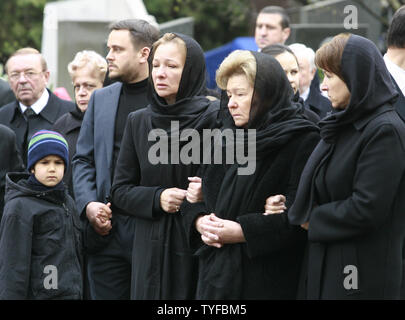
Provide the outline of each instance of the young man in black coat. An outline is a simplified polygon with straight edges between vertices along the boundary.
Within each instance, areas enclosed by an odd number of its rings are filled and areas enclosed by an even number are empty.
[[[17,146],[25,165],[26,163],[26,153],[28,142],[34,133],[42,129],[51,129],[53,124],[61,115],[74,109],[73,103],[59,98],[46,88],[49,78],[50,73],[45,60],[41,54],[36,49],[30,48],[24,48],[15,52],[8,60],[5,66],[11,87],[17,100],[4,106],[0,110],[0,123],[9,127],[15,132],[17,140]]]
[[[86,228],[86,236],[88,255],[88,273],[90,285],[90,294],[92,299],[130,299],[131,269],[131,261],[134,225],[125,212],[116,208],[111,208],[109,197],[116,164],[126,121],[129,113],[142,108],[148,104],[147,95],[147,80],[149,72],[147,59],[153,42],[157,40],[159,34],[157,29],[145,21],[141,20],[123,20],[111,25],[107,45],[109,52],[106,58],[108,62],[109,77],[120,80],[104,88],[95,91],[91,96],[87,110],[83,120],[76,148],[76,154],[73,159],[73,180],[75,200],[82,218],[88,220],[88,224]],[[103,221],[97,217],[101,210],[114,221],[112,226],[111,220]]]

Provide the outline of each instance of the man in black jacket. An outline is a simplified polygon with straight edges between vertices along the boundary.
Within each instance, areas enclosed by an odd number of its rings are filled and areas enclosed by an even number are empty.
[[[89,222],[86,228],[86,243],[88,254],[88,273],[91,299],[112,300],[130,298],[131,271],[132,250],[134,223],[127,214],[117,208],[111,208],[108,200],[126,121],[129,113],[144,107],[148,104],[147,94],[148,68],[148,58],[151,46],[158,39],[159,31],[144,20],[131,20],[118,21],[111,26],[107,44],[109,51],[107,57],[109,77],[118,80],[109,86],[94,91],[90,99],[82,124],[76,148],[76,153],[72,160],[73,168],[73,184],[76,204],[81,216]],[[97,215],[102,211],[108,216],[112,216],[112,220],[102,221]]]
[[[16,100],[4,106],[0,110],[0,123],[9,127],[15,132],[17,141],[17,146],[25,165],[26,163],[26,152],[28,142],[33,134],[39,130],[44,129],[51,129],[53,124],[61,115],[74,109],[73,103],[59,98],[46,88],[49,78],[50,73],[45,60],[38,50],[31,48],[23,48],[16,51],[8,60],[5,66],[11,88],[13,90]]]

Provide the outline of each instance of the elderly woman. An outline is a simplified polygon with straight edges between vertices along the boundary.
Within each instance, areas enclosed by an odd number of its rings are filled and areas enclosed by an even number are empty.
[[[301,178],[295,202],[288,212],[289,221],[308,230],[308,251],[303,268],[299,297],[311,299],[398,299],[404,269],[402,255],[405,233],[405,161],[405,126],[392,106],[398,96],[379,50],[371,41],[357,35],[341,34],[322,46],[316,53],[316,63],[325,73],[322,87],[328,94],[335,112],[320,122],[322,139],[308,161]],[[271,212],[273,208],[268,199],[267,212]],[[283,204],[278,202],[278,209]]]
[[[125,210],[136,221],[135,225],[132,264],[132,276],[131,299],[191,299],[195,297],[196,263],[187,245],[182,219],[179,208],[184,200],[189,177],[196,174],[200,161],[184,162],[181,153],[187,142],[179,138],[183,133],[192,130],[202,136],[202,130],[212,128],[216,125],[219,103],[211,101],[205,97],[206,73],[204,54],[198,43],[190,37],[180,34],[168,33],[154,43],[149,59],[150,72],[149,81],[150,104],[144,109],[131,113],[128,118],[117,163],[112,190],[113,205]]]
[[[202,186],[203,202],[192,203],[186,202],[183,206],[190,245],[199,257],[199,273],[197,293],[197,299],[295,299],[300,265],[305,245],[305,232],[298,227],[289,225],[286,213],[275,215],[263,215],[263,207],[268,194],[285,194],[287,207],[293,203],[301,171],[313,149],[319,140],[318,127],[303,118],[299,109],[292,101],[293,91],[285,74],[279,63],[272,57],[262,53],[237,50],[230,54],[222,63],[217,71],[216,79],[219,87],[226,91],[227,95],[221,103],[225,106],[221,113],[223,124],[223,129],[244,132],[242,139],[226,140],[224,150],[228,150],[229,144],[244,144],[255,143],[256,151],[254,159],[256,163],[254,172],[248,175],[241,175],[239,163],[228,163],[209,165],[202,168]],[[252,142],[252,135],[248,133],[254,131],[256,140]]]
[[[55,122],[53,129],[63,134],[67,141],[69,146],[69,163],[71,163],[72,158],[76,151],[76,145],[83,118],[93,91],[102,87],[107,70],[107,61],[100,55],[93,51],[84,50],[77,53],[73,61],[68,64],[68,71],[73,83],[76,105],[76,109],[73,111],[64,115]],[[69,165],[63,180],[69,187],[69,194],[74,197],[73,191],[71,166]]]

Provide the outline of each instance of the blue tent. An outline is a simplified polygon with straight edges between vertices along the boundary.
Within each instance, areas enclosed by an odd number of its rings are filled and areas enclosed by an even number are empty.
[[[212,89],[216,89],[215,77],[215,73],[222,61],[233,51],[238,49],[247,50],[257,51],[258,48],[255,42],[254,37],[237,37],[233,41],[222,46],[205,52],[205,56],[207,69],[208,73],[208,88]]]

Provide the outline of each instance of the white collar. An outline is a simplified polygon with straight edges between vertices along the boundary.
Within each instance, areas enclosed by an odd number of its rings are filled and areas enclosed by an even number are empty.
[[[387,68],[399,87],[403,95],[405,96],[405,70],[400,67],[389,59],[386,53],[384,56],[384,60]]]
[[[49,94],[47,89],[45,88],[41,96],[35,103],[30,106],[31,108],[37,115],[44,109],[48,102],[49,98]],[[20,102],[19,103],[21,110],[23,114],[27,108],[27,106],[26,106]]]
[[[305,101],[306,101],[309,95],[310,91],[310,87],[308,87],[306,91],[301,94],[300,95],[301,98]]]

